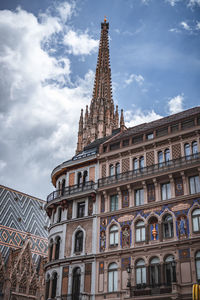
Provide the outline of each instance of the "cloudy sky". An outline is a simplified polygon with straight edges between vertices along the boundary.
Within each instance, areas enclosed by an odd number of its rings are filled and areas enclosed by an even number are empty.
[[[79,0],[75,1],[29,0],[0,0],[0,184],[5,185],[44,199],[53,189],[50,178],[50,173],[54,167],[74,155],[77,139],[78,122],[81,108],[90,103],[97,57],[98,44],[100,33],[100,23],[104,20],[104,15],[108,16],[110,27],[110,48],[113,88],[113,96],[115,103],[125,110],[126,125],[130,126],[149,121],[199,105],[200,83],[200,0]]]

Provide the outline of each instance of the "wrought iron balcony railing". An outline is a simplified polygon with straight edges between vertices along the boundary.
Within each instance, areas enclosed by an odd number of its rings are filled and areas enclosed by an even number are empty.
[[[57,190],[53,192],[47,196],[47,203],[49,203],[51,201],[64,196],[69,196],[77,193],[84,192],[91,190],[93,190],[97,188],[97,184],[92,181],[87,181],[87,182],[74,185],[66,187],[62,189]]]
[[[62,295],[61,298],[63,300],[90,300],[92,299],[92,295],[91,295],[84,293],[76,293],[74,294]]]
[[[101,178],[98,181],[98,188],[122,182],[126,182],[129,180],[140,178],[145,176],[157,174],[183,167],[187,165],[192,165],[198,162],[200,162],[200,153],[196,153],[191,155],[190,155],[171,160],[164,162],[145,167],[134,170],[129,171],[122,173],[116,174],[112,176]]]
[[[160,285],[162,284],[156,285],[148,285],[144,284],[142,285],[137,285],[133,287],[132,286],[130,290],[131,294],[131,297],[142,296],[148,296],[153,295],[164,294],[169,293],[169,295],[172,291],[172,285],[170,284],[166,284]]]

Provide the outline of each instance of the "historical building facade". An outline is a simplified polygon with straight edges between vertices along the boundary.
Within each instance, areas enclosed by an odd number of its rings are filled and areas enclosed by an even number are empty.
[[[17,300],[26,299],[44,299],[45,288],[44,273],[44,265],[46,261],[48,245],[47,238],[48,219],[45,212],[44,207],[45,201],[28,195],[4,186],[0,186],[0,271],[0,299],[8,300],[9,299]]]
[[[148,123],[126,129],[122,111],[119,123],[118,108],[114,109],[111,91],[111,75],[109,63],[108,32],[108,24],[105,19],[101,26],[101,35],[93,96],[89,113],[87,107],[84,118],[81,110],[76,156],[53,169],[51,177],[56,190],[47,197],[46,211],[50,219],[48,263],[45,265],[46,299],[70,299],[75,300],[114,299],[192,299],[192,285],[200,280],[200,182],[199,178],[200,168],[200,106]]]

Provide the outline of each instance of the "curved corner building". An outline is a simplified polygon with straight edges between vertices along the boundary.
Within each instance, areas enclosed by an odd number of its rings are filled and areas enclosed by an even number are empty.
[[[108,31],[109,25],[105,19],[101,26],[101,33],[94,87],[90,108],[86,107],[85,114],[81,109],[76,156],[53,169],[51,177],[55,190],[47,198],[46,211],[50,219],[48,262],[45,266],[46,299],[74,300],[129,299],[192,299],[192,284],[200,282],[200,183],[199,179],[200,167],[199,143],[200,139],[200,106],[155,121],[128,128],[124,125],[123,109],[119,120],[118,107],[114,107],[112,96],[111,73],[109,58]]]

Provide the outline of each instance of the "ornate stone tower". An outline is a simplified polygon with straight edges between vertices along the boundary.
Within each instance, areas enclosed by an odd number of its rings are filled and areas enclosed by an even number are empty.
[[[111,134],[113,129],[119,128],[119,121],[118,106],[116,106],[116,110],[114,112],[114,105],[112,97],[112,91],[111,74],[109,53],[109,49],[108,34],[109,24],[105,18],[104,21],[101,25],[101,34],[99,46],[99,50],[96,71],[94,84],[93,95],[89,111],[88,110],[88,106],[86,106],[85,116],[83,116],[83,109],[81,110],[81,114],[79,123],[78,140],[76,153],[82,151],[84,147],[92,142],[96,139],[101,138],[107,136]]]

